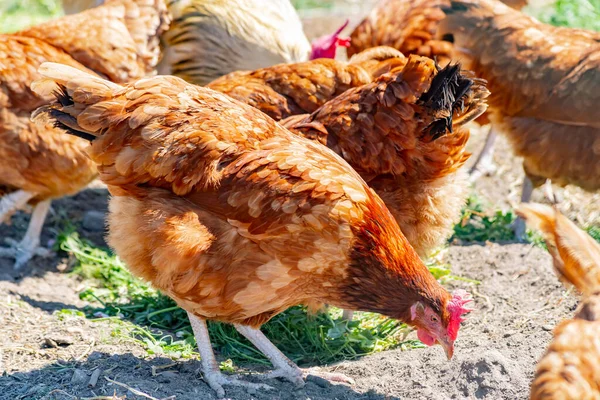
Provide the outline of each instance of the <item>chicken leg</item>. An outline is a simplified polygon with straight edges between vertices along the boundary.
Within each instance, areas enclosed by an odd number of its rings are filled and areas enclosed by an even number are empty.
[[[345,321],[350,321],[353,319],[354,311],[352,310],[343,310],[342,319]]]
[[[36,194],[28,192],[21,190],[19,190],[8,194],[0,198],[0,222],[7,222],[10,218],[14,212],[22,208],[26,205],[28,201],[32,199]]]
[[[36,205],[32,214],[26,234],[20,242],[17,242],[12,239],[5,240],[11,246],[7,248],[0,248],[0,257],[10,257],[15,258],[14,270],[19,269],[35,256],[48,257],[51,253],[49,250],[40,246],[40,237],[42,228],[51,203],[51,200],[45,200]],[[3,198],[3,202],[8,196],[14,196],[3,204],[0,200],[0,206],[5,205],[4,209],[0,211],[0,221],[5,216],[9,215],[17,209],[23,207],[34,195],[30,193],[21,191],[17,191]]]
[[[490,126],[483,149],[481,150],[475,163],[471,168],[469,172],[470,176],[469,179],[471,183],[475,182],[483,175],[491,175],[496,169],[493,160],[494,151],[497,134],[492,124]]]
[[[312,368],[304,370],[300,369],[293,361],[288,358],[259,330],[244,325],[234,324],[235,328],[266,356],[271,362],[276,369],[270,373],[265,375],[264,378],[283,378],[295,384],[300,387],[304,385],[304,377],[309,374],[318,376],[324,379],[332,381],[350,384],[354,384],[354,380],[351,378],[339,373],[329,373]]]
[[[256,390],[258,389],[269,390],[273,389],[272,387],[264,384],[258,384],[244,381],[222,374],[213,352],[207,327],[205,320],[199,318],[188,312],[188,316],[197,342],[199,352],[201,356],[202,371],[203,377],[206,382],[216,393],[218,398],[222,398],[225,396],[224,385],[240,386]]]
[[[521,199],[521,203],[527,203],[530,201],[533,190],[533,183],[529,177],[525,176],[523,183]],[[515,221],[513,227],[514,232],[517,240],[520,241],[525,241],[526,229],[525,221],[519,216]]]

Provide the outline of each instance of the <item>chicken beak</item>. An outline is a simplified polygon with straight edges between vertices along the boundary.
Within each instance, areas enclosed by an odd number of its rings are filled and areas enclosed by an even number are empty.
[[[452,359],[454,350],[454,343],[452,340],[448,339],[446,340],[438,340],[438,343],[443,347],[447,357],[449,361]]]

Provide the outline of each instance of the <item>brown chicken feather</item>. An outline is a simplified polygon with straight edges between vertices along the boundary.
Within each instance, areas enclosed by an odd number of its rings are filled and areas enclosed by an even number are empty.
[[[583,299],[579,306],[573,319],[561,322],[554,331],[554,338],[547,351],[538,364],[536,375],[532,385],[530,399],[535,400],[570,399],[593,400],[600,399],[600,339],[598,333],[600,329],[600,245],[563,215],[555,208],[537,204],[521,205],[517,213],[540,230],[543,235],[554,262],[555,269],[560,279],[565,283],[574,285],[583,295]]]
[[[309,116],[297,116],[281,122],[289,129],[313,140],[317,140],[342,156],[383,199],[411,244],[421,256],[425,256],[448,237],[464,203],[467,185],[463,174],[456,173],[468,158],[465,147],[470,132],[462,126],[486,110],[485,98],[488,94],[483,81],[472,78],[458,66],[449,66],[440,71],[432,60],[424,57],[410,56],[405,67],[396,69],[371,83],[348,91],[329,102]]]
[[[406,55],[415,54],[434,58],[443,66],[447,64],[452,57],[453,49],[452,44],[439,38],[437,34],[438,25],[445,16],[441,8],[449,5],[449,0],[381,0],[371,12],[354,30],[351,35],[351,44],[347,50],[349,57],[372,47],[381,46],[391,46]],[[527,0],[506,0],[503,2],[519,10],[527,4]]]
[[[111,0],[105,5],[73,15],[47,22],[17,33],[18,35],[36,38],[66,52],[76,60],[89,68],[115,82],[123,82],[142,77],[155,71],[160,51],[157,38],[168,28],[169,21],[164,0]]]
[[[240,332],[251,333],[258,344],[272,350],[272,344],[246,325],[257,327],[293,304],[318,305],[322,303],[380,312],[418,326],[423,331],[435,326],[435,340],[445,345],[450,357],[466,300],[464,291],[452,297],[438,284],[406,240],[381,200],[349,165],[326,147],[294,135],[259,111],[215,91],[185,83],[182,79],[163,76],[141,80],[123,87],[61,65],[47,63],[39,70],[46,78],[34,84],[34,90],[41,95],[54,93],[58,101],[37,111],[37,119],[50,119],[72,134],[91,138],[90,156],[99,166],[100,176],[111,192],[109,242],[137,276],[143,277],[177,301],[190,314],[204,360],[212,353],[201,344],[207,340],[204,318],[232,322]],[[214,365],[204,361],[203,370],[214,389],[223,394],[219,383],[225,379]],[[294,364],[278,352],[270,358],[275,363],[284,359],[287,370]]]
[[[386,52],[376,48],[349,63],[328,59],[322,59],[292,64],[281,64],[253,71],[238,71],[224,76],[208,84],[207,87],[226,94],[231,97],[257,108],[277,121],[293,115],[311,113],[328,101],[349,89],[371,82],[375,74],[380,74],[405,63],[404,55],[391,48]]]
[[[594,89],[600,79],[600,34],[577,29],[560,28],[547,25],[493,0],[471,1],[451,1],[451,6],[446,9],[447,16],[440,26],[439,35],[451,35],[467,67],[486,80],[492,94],[489,98],[491,120],[507,135],[518,155],[523,157],[526,174],[536,186],[549,178],[560,185],[575,184],[587,190],[598,190],[600,184],[600,118],[595,106],[600,102],[600,93]]]
[[[358,25],[350,35],[351,43],[347,51],[350,56],[372,47],[381,46],[390,46],[407,55],[414,54],[435,58],[443,65],[449,62],[452,51],[452,44],[436,39],[435,36],[438,24],[444,17],[441,7],[447,0],[384,0],[379,2],[369,15]]]
[[[150,24],[146,31],[142,25],[137,25],[135,33],[128,33],[127,18],[139,17],[140,21],[159,20],[158,13],[148,8],[142,13],[132,1],[126,6],[115,3],[87,11],[81,14],[62,18],[10,35],[0,35],[0,161],[0,184],[5,195],[24,191],[21,202],[37,203],[75,193],[83,188],[97,175],[96,166],[85,153],[86,142],[67,135],[49,125],[38,125],[30,121],[31,112],[48,101],[50,97],[40,97],[28,88],[32,81],[39,78],[37,69],[44,61],[57,61],[90,73],[95,72],[119,81],[125,81],[142,76],[151,69],[157,57],[148,55],[154,51],[151,37],[160,24]],[[43,218],[34,218],[21,246],[26,251],[18,253],[16,266],[20,266],[33,255],[27,252],[39,244],[39,231]],[[24,205],[6,196],[0,200],[0,221],[7,221],[12,213]],[[148,44],[146,53],[141,52],[143,46],[140,41],[138,48],[134,37],[145,37]],[[12,256],[11,249],[0,249],[0,256]]]

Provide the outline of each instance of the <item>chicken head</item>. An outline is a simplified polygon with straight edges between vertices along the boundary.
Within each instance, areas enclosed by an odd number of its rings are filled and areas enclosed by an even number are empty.
[[[457,337],[460,324],[463,321],[462,314],[472,311],[472,308],[466,307],[466,303],[472,301],[470,296],[465,290],[455,290],[445,312],[437,312],[428,305],[421,302],[414,303],[411,307],[411,323],[417,327],[417,335],[420,341],[429,346],[440,344],[444,349],[449,360],[453,357],[454,343]]]

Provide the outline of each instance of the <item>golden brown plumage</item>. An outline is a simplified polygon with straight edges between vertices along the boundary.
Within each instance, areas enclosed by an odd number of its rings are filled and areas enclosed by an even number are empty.
[[[594,87],[600,79],[600,36],[597,32],[555,27],[544,24],[497,1],[485,0],[479,1],[452,1],[438,34],[451,34],[468,68],[487,80],[492,94],[489,99],[491,119],[509,139],[518,155],[524,157],[524,167],[527,175],[535,185],[540,185],[548,178],[561,185],[574,184],[588,190],[597,190],[600,186],[600,126],[600,115],[596,109],[600,96]]]
[[[436,57],[438,61],[444,65],[450,60],[452,49],[452,44],[435,38],[436,30],[440,20],[444,18],[444,14],[440,8],[446,0],[382,0],[360,24],[355,28],[350,37],[352,42],[347,50],[350,56],[372,47],[381,46],[389,46],[397,49],[406,55],[416,54],[432,58]]]
[[[568,285],[573,285],[584,295],[573,319],[561,322],[554,331],[554,339],[538,365],[536,375],[531,388],[531,400],[569,399],[596,400],[600,398],[600,246],[588,235],[577,227],[555,208],[537,204],[521,205],[517,213],[542,232],[550,253],[553,258],[555,270],[560,279]]]
[[[380,77],[372,83],[350,90],[330,101],[310,116],[296,117],[283,121],[284,126],[310,139],[317,140],[342,156],[383,199],[405,235],[420,256],[424,256],[447,239],[464,203],[467,187],[464,174],[457,172],[468,158],[465,148],[470,132],[462,126],[485,111],[487,92],[484,82],[474,79],[454,65],[438,72],[434,62],[426,57],[410,56],[406,65]],[[446,102],[438,102],[440,97],[446,98]]]
[[[389,46],[399,50],[406,55],[415,54],[435,58],[442,65],[446,65],[452,57],[453,48],[451,43],[441,40],[437,35],[438,25],[445,16],[441,8],[449,4],[449,0],[381,0],[371,12],[354,30],[351,35],[351,43],[347,53],[350,56],[375,46]],[[518,9],[527,4],[527,0],[506,0],[505,3]]]
[[[384,71],[390,70],[390,66],[404,65],[405,59],[402,54],[392,49],[382,54],[379,48],[372,50],[349,63],[328,59],[320,59],[294,64],[281,64],[253,71],[238,71],[224,76],[208,84],[207,87],[224,93],[231,97],[257,108],[277,121],[293,115],[311,113],[331,99],[351,88],[363,85],[372,81],[373,75],[378,76]]]
[[[44,104],[49,98],[42,98],[31,91],[29,87],[32,81],[38,78],[37,68],[45,61],[57,61],[91,73],[93,71],[120,82],[142,77],[151,70],[157,59],[158,49],[152,39],[160,27],[159,13],[152,8],[141,10],[131,1],[124,6],[115,1],[109,5],[90,10],[80,14],[62,18],[10,35],[0,35],[0,160],[0,185],[8,192],[23,191],[30,197],[23,201],[36,203],[75,193],[80,190],[96,176],[96,168],[84,151],[86,143],[80,139],[66,136],[50,125],[41,126],[30,122],[30,114],[36,108]],[[13,201],[7,196],[0,207],[0,221],[7,220],[14,211],[24,205]],[[22,246],[38,247],[39,235],[29,231]],[[131,33],[128,29],[128,18],[138,20]],[[23,254],[17,261],[17,266],[23,264],[30,255]],[[140,21],[155,21],[144,25]],[[43,218],[34,223],[43,224]],[[1,255],[11,255],[7,250]]]
[[[33,89],[40,94],[55,93],[59,101],[37,113],[58,122],[71,133],[93,139],[89,154],[99,167],[100,176],[111,192],[109,242],[137,276],[145,278],[170,296],[191,314],[203,356],[211,357],[202,343],[204,318],[233,322],[240,331],[248,333],[246,325],[259,326],[289,306],[300,303],[315,306],[321,303],[380,312],[418,326],[422,336],[430,344],[440,341],[451,354],[466,300],[464,291],[453,298],[437,283],[406,240],[381,200],[349,165],[326,147],[294,135],[255,109],[212,90],[188,84],[175,77],[148,78],[123,87],[57,64],[45,64],[40,71],[47,78],[36,83]],[[209,382],[220,372],[207,361],[202,367]],[[284,356],[280,354],[271,358],[275,364]],[[210,384],[221,394],[219,383]]]

